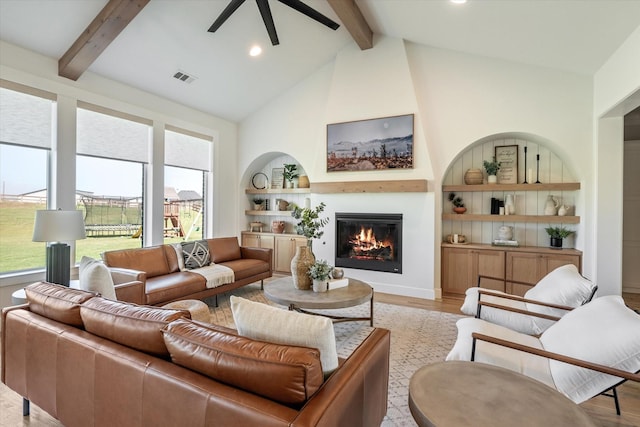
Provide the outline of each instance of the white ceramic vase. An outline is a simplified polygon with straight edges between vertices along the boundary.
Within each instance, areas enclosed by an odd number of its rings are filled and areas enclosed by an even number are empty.
[[[497,176],[495,175],[488,175],[488,183],[491,184],[496,184],[497,182]]]
[[[323,292],[327,292],[329,284],[329,279],[319,280],[321,279],[313,279],[313,291],[318,293]]]

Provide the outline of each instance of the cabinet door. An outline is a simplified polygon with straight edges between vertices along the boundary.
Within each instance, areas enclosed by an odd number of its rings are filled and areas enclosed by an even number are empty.
[[[241,242],[241,246],[248,247],[260,247],[260,236],[256,234],[244,234],[243,232]]]
[[[494,250],[471,250],[472,262],[472,266],[470,287],[477,285],[478,277],[480,275],[495,277],[504,280],[483,279],[481,283],[482,288],[497,290],[505,292],[505,252]]]
[[[569,255],[565,254],[551,255],[545,255],[541,256],[541,263],[540,268],[541,278],[558,267],[569,264],[572,264],[576,266],[579,272],[581,272],[581,260],[579,255]]]
[[[522,252],[511,252],[507,254],[507,288],[506,292],[512,294],[522,296],[533,286],[537,283],[542,276],[540,276],[540,254],[536,253]],[[509,282],[510,279],[532,284],[527,285]]]
[[[290,268],[291,260],[295,254],[297,246],[302,246],[306,245],[306,238],[286,236],[275,236],[275,250],[274,271],[289,273],[291,272]]]
[[[464,295],[466,289],[474,285],[473,281],[471,277],[472,271],[472,250],[461,248],[442,248],[442,289],[444,294],[449,295]]]

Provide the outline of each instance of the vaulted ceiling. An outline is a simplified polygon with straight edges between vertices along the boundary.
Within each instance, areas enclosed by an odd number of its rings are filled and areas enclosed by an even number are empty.
[[[335,32],[275,0],[268,1],[281,44],[272,47],[258,8],[251,0],[241,5],[214,34],[206,31],[228,4],[228,0],[151,0],[143,7],[111,42],[98,52],[94,61],[83,65],[88,71],[173,100],[188,106],[234,121],[239,121],[332,60],[338,51],[358,37],[352,27],[345,26],[346,14],[340,19],[338,7],[348,4],[353,0],[302,0],[307,4],[341,25]],[[445,0],[355,0],[355,4],[372,30],[374,50],[376,37],[385,36],[401,38],[410,42],[578,73],[592,75],[640,24],[640,0],[470,0],[461,6]],[[109,2],[104,0],[0,0],[0,39],[56,59],[60,60]],[[264,52],[259,57],[249,57],[248,50],[254,44],[260,44]],[[191,83],[182,82],[172,77],[179,71],[195,77]]]

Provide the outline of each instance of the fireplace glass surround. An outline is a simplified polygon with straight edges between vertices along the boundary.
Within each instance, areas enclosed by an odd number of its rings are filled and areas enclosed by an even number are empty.
[[[336,252],[335,267],[342,267],[396,273],[402,273],[402,214],[360,213],[336,213]]]

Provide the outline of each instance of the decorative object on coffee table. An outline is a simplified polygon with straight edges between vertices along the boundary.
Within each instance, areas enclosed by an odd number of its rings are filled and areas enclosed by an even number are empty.
[[[312,264],[309,268],[308,273],[312,280],[313,284],[313,292],[327,292],[330,278],[333,267],[329,265],[326,260],[319,260]]]
[[[556,226],[554,227],[550,226],[545,228],[545,232],[546,231],[550,237],[550,247],[555,248],[562,248],[563,244],[563,239],[576,232],[568,229],[563,226]]]
[[[481,169],[479,168],[471,168],[466,171],[464,177],[465,184],[470,185],[478,185],[483,183],[483,174]]]
[[[462,214],[466,212],[466,207],[464,206],[463,199],[455,194],[456,193],[451,192],[450,194],[449,192],[448,200],[452,202],[453,206],[453,211],[458,214]]]
[[[308,274],[309,268],[315,263],[315,257],[310,246],[306,245],[307,246],[297,246],[295,254],[291,261],[291,271],[293,284],[296,289],[305,290],[311,289],[312,281]]]
[[[501,164],[497,161],[495,156],[493,156],[491,161],[483,160],[483,166],[488,176],[487,181],[489,184],[493,184],[497,183],[497,178],[496,174],[500,169]]]

